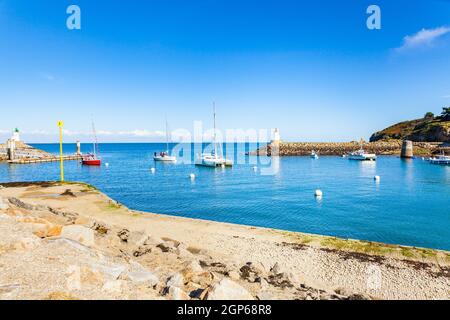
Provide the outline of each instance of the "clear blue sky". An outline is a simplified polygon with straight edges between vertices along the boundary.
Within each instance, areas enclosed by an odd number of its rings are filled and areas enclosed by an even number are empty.
[[[371,133],[398,121],[420,117],[427,111],[439,113],[442,107],[450,104],[450,1],[363,0],[331,1],[244,1],[224,0],[178,1],[28,0],[0,0],[0,138],[4,141],[13,127],[20,127],[27,142],[56,141],[56,120],[64,119],[67,131],[66,141],[89,140],[90,121],[93,116],[102,141],[155,141],[159,139],[157,131],[164,130],[164,116],[168,117],[171,129],[180,128],[192,129],[194,120],[204,120],[206,126],[211,126],[211,103],[216,100],[220,129],[233,128],[255,129],[279,127],[285,140],[334,141],[368,138]],[[366,9],[371,4],[378,4],[382,11],[382,30],[368,30],[366,26]],[[82,30],[66,29],[66,9],[71,3],[81,7]]]

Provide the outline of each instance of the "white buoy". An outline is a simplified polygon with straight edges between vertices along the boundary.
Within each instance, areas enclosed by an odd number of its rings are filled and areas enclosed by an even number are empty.
[[[377,182],[381,181],[380,180],[380,176],[379,175],[375,175],[377,176],[374,176],[374,180]]]
[[[152,173],[155,173],[156,169],[155,171],[155,168],[151,167],[153,168],[150,169]]]
[[[258,169],[257,165],[256,167],[255,165],[253,168],[253,172],[254,170],[256,172]]]
[[[315,192],[315,197],[321,198],[323,196],[323,192],[321,190],[317,189]]]
[[[190,174],[190,179],[193,180],[196,178],[195,174],[193,173]]]
[[[105,163],[105,166],[108,167],[109,167],[109,163]]]

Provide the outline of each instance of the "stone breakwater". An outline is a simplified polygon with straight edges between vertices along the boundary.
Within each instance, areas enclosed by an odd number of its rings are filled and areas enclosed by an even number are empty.
[[[354,142],[321,142],[317,143],[311,142],[281,142],[279,146],[279,156],[309,156],[313,150],[320,155],[336,155],[340,156],[358,150],[361,146],[360,142],[352,141]],[[400,155],[402,144],[402,140],[388,140],[390,141],[363,142],[362,146],[365,151],[370,153],[374,153],[378,155]],[[442,149],[443,143],[438,143],[414,142],[414,155],[429,156],[438,153]],[[250,155],[272,155],[272,147],[270,144],[252,152],[250,152]]]
[[[22,142],[16,142],[16,148],[14,153],[16,159],[20,160],[41,159],[56,158],[56,156],[42,150],[33,147]],[[0,161],[8,161],[7,148],[6,144],[0,144]]]

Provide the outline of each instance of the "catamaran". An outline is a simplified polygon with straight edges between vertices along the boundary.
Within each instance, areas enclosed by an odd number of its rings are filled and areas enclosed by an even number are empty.
[[[197,159],[195,164],[199,166],[214,167],[231,167],[233,164],[233,162],[223,157],[216,141],[216,118],[215,103],[213,103],[214,126],[213,139],[213,150],[209,153],[202,153]]]
[[[101,160],[98,156],[99,152],[98,144],[95,127],[94,122],[92,122],[92,126],[94,139],[93,146],[93,153],[89,153],[87,154],[82,156],[82,165],[91,166],[100,166],[101,164]]]
[[[171,156],[169,153],[169,135],[167,119],[166,120],[166,151],[158,152],[160,153],[155,152],[153,157],[154,161],[174,162],[176,162],[177,159],[176,156]]]

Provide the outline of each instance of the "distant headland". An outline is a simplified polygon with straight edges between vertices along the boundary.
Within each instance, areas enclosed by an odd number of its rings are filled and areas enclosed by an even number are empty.
[[[436,116],[431,112],[427,112],[423,118],[398,123],[373,134],[370,139],[371,142],[394,139],[409,140],[416,142],[450,142],[450,107],[443,108],[442,115]]]

